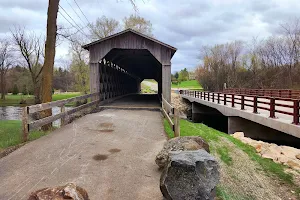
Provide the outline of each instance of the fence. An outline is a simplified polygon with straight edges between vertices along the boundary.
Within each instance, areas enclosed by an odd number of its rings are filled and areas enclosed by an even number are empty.
[[[246,89],[231,88],[223,90],[223,93],[230,94],[237,94],[250,95],[261,96],[274,97],[285,98],[300,99],[300,90],[279,89]]]
[[[174,130],[174,135],[175,137],[179,137],[180,135],[180,128],[179,113],[178,109],[174,108],[173,106],[162,97],[162,110],[163,114],[167,120],[169,124],[172,128],[173,132]]]
[[[22,116],[23,136],[23,140],[24,142],[28,140],[29,131],[39,128],[43,126],[59,119],[61,119],[61,125],[64,125],[65,121],[65,117],[86,108],[99,104],[100,100],[98,99],[99,93],[92,93],[94,94],[90,94],[72,98],[69,99],[46,103],[29,106],[24,107],[23,109]],[[60,107],[61,111],[59,114],[52,116],[46,117],[41,119],[29,121],[29,115],[49,109],[51,109],[54,107]],[[67,111],[65,110],[65,106],[66,104],[78,101],[85,100],[89,99],[90,98],[91,98],[91,102],[79,106]],[[97,99],[99,100],[93,100],[93,98]]]
[[[293,117],[292,123],[298,125],[299,123],[299,99],[286,98],[274,97],[270,97],[254,95],[239,94],[225,93],[203,92],[187,90],[181,90],[180,92],[181,94],[213,102],[219,104],[223,103],[226,107],[226,105],[233,107],[237,107],[239,104],[241,110],[245,110],[246,106],[253,108],[253,113],[258,113],[258,109],[265,110],[269,112],[269,118],[276,118],[276,113],[288,115]],[[280,108],[286,108],[290,111],[282,110],[278,109]],[[283,103],[286,102],[287,104]]]

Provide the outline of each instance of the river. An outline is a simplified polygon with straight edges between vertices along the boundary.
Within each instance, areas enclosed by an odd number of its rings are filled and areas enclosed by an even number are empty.
[[[21,120],[22,116],[22,107],[10,106],[3,106],[5,107],[0,107],[0,120]],[[58,107],[53,107],[52,110],[53,115],[59,114],[60,112],[60,108]],[[58,120],[53,123],[54,126],[58,126],[60,125],[60,121]],[[68,110],[72,109],[72,107],[66,107],[66,110]]]

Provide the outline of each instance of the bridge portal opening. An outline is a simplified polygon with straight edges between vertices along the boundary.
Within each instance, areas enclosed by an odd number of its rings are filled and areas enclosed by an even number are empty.
[[[90,87],[91,93],[98,92],[101,101],[113,100],[116,98],[127,95],[139,94],[141,89],[141,81],[148,79],[154,79],[157,83],[157,98],[161,99],[163,97],[169,102],[171,102],[171,60],[177,49],[156,39],[130,29],[118,33],[83,46],[83,47],[89,51],[90,63]]]
[[[153,79],[146,79],[141,82],[141,86],[139,87],[141,87],[140,94],[158,94],[158,85],[157,81],[156,81]]]

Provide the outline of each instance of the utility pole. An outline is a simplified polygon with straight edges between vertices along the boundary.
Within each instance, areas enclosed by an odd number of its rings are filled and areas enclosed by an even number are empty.
[[[42,87],[41,96],[42,103],[52,102],[53,75],[54,64],[55,54],[56,43],[57,29],[57,17],[59,5],[59,0],[49,0],[47,16],[47,31],[45,47],[45,57],[43,69],[42,74],[42,82],[41,89]],[[50,108],[49,110],[45,110],[43,113],[43,117],[51,116],[52,115],[52,111]],[[52,124],[49,124],[42,127],[43,130],[49,130],[52,126]]]

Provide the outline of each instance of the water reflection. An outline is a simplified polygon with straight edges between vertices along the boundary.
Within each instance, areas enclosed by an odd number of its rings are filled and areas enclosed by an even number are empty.
[[[0,120],[21,120],[22,116],[22,107],[8,106],[4,106],[6,107],[0,107]],[[58,107],[53,107],[52,110],[52,114],[55,115],[60,113],[60,108]],[[55,126],[60,126],[60,120],[57,120],[53,122],[54,127]],[[72,109],[72,107],[66,107],[66,110],[68,110]]]

